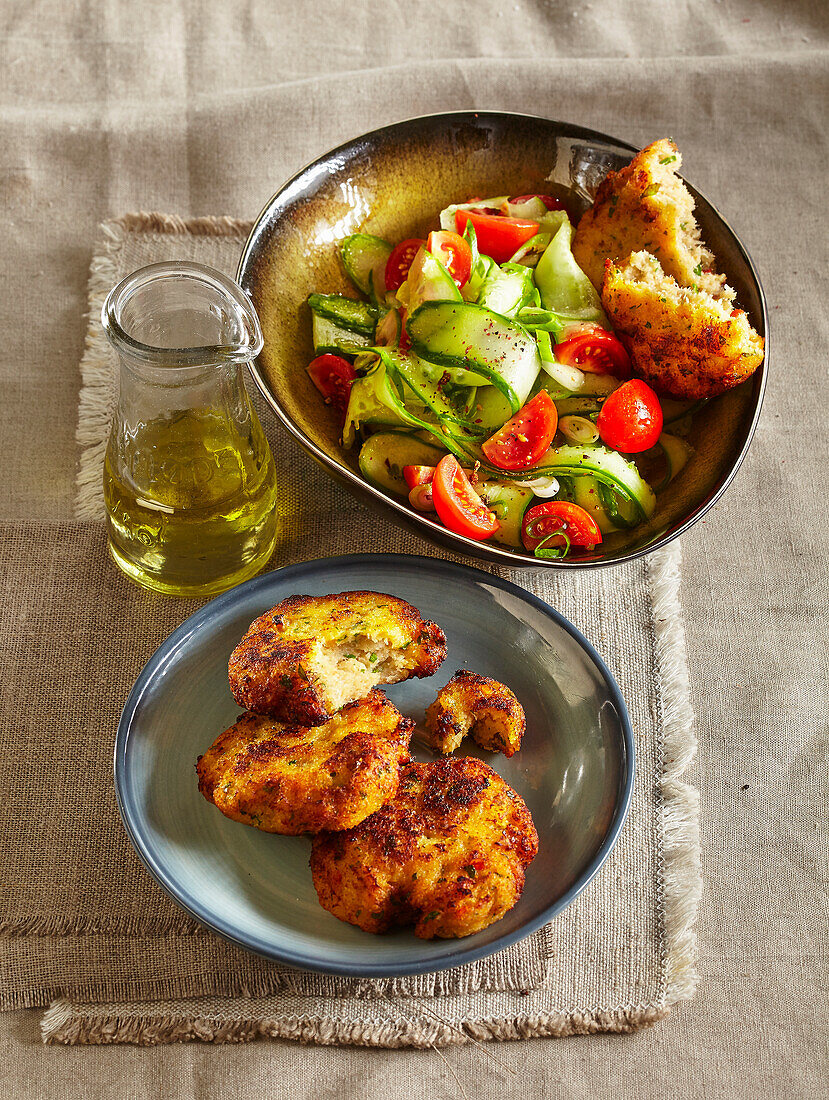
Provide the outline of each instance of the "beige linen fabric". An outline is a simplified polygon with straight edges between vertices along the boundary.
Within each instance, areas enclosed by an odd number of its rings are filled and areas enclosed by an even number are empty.
[[[639,736],[639,774],[630,820],[609,868],[585,897],[551,926],[489,959],[453,971],[379,983],[333,979],[272,966],[207,935],[150,883],[143,880],[140,901],[133,895],[133,876],[144,874],[126,843],[112,806],[106,757],[118,710],[138,669],[131,653],[148,654],[194,604],[159,599],[131,587],[104,562],[100,523],[84,527],[59,525],[37,532],[35,553],[30,530],[10,529],[4,543],[10,574],[26,561],[27,585],[10,589],[4,620],[23,624],[25,641],[15,638],[4,659],[24,697],[36,696],[43,667],[49,668],[59,715],[46,702],[33,718],[48,729],[63,719],[65,752],[82,761],[95,783],[71,783],[61,808],[51,808],[52,762],[44,750],[37,773],[17,781],[10,806],[40,804],[41,842],[11,871],[12,903],[6,907],[0,953],[7,1005],[40,1003],[57,988],[78,1002],[123,1000],[98,1008],[61,1001],[47,1016],[43,1034],[52,1041],[158,1041],[185,1036],[236,1038],[265,1034],[389,1045],[417,1045],[464,1040],[462,1027],[495,1037],[605,1029],[626,1030],[653,1021],[694,988],[692,920],[698,891],[695,797],[678,779],[694,751],[677,596],[679,549],[590,580],[524,576],[523,583],[574,617],[618,666]],[[116,364],[97,321],[105,292],[128,271],[162,258],[187,258],[233,271],[245,230],[228,219],[200,220],[189,229],[179,219],[135,216],[105,225],[104,244],[92,263],[91,330],[84,359],[80,412],[79,515],[101,520],[101,460],[116,384]],[[271,435],[281,495],[294,506],[283,512],[275,564],[353,550],[429,550],[419,539],[401,534],[352,501],[301,455],[263,410]],[[27,714],[5,748],[11,761],[24,752],[34,730]],[[417,1002],[390,1013],[379,996],[440,998],[429,1010]],[[241,1003],[220,998],[171,1005],[170,996],[246,993]],[[84,695],[84,713],[101,716],[101,725],[78,724],[74,696]],[[28,625],[48,621],[50,630],[32,647]],[[57,608],[51,579],[63,561],[65,573]],[[84,644],[83,671],[77,671],[77,646],[66,642],[80,631]],[[110,624],[137,623],[133,639]],[[57,895],[48,884],[57,876],[66,884]],[[251,1002],[250,994],[276,993],[278,997]],[[162,994],[167,1005],[143,1003]],[[543,985],[538,1001],[527,994]]]
[[[776,353],[763,416],[749,457],[722,502],[683,539],[683,590],[692,695],[698,717],[702,842],[705,889],[699,918],[701,984],[696,998],[660,1027],[632,1034],[498,1044],[498,1065],[471,1044],[436,1052],[324,1048],[276,1041],[235,1046],[43,1048],[37,1011],[0,1013],[0,1085],[8,1096],[82,1098],[409,1097],[477,1096],[683,1098],[823,1097],[827,1073],[826,889],[827,745],[825,525],[821,522],[826,449],[827,278],[817,250],[825,222],[827,6],[819,0],[597,0],[578,6],[557,0],[523,0],[518,4],[443,5],[439,25],[423,0],[364,8],[329,0],[315,3],[92,0],[83,5],[8,0],[0,11],[0,182],[5,218],[0,252],[3,402],[0,424],[0,520],[53,522],[72,519],[76,470],[75,426],[88,273],[97,223],[124,210],[156,208],[196,215],[225,210],[251,218],[279,181],[324,149],[374,126],[425,111],[481,107],[534,111],[602,129],[638,143],[671,133],[683,149],[688,176],[714,200],[747,244],[765,281]],[[24,851],[40,825],[29,818],[16,832]]]
[[[654,1020],[695,985],[692,923],[698,894],[696,796],[678,779],[694,752],[677,592],[679,550],[575,586],[567,579],[521,574],[523,584],[582,622],[590,637],[600,637],[612,662],[626,669],[623,685],[639,730],[639,775],[628,832],[632,838],[616,874],[591,891],[591,900],[507,951],[458,970],[386,982],[351,982],[272,967],[197,932],[195,925],[160,896],[138,913],[119,913],[120,859],[107,869],[76,866],[69,845],[60,853],[54,872],[83,880],[84,910],[52,912],[48,895],[24,873],[14,882],[19,911],[32,913],[28,921],[9,913],[5,928],[48,936],[39,949],[26,944],[30,978],[17,944],[6,944],[6,968],[24,1003],[38,1003],[37,968],[60,980],[74,1001],[115,997],[111,990],[130,988],[138,1002],[162,989],[167,997],[190,993],[279,992],[279,997],[239,1003],[218,999],[162,1005],[128,1003],[94,1008],[61,1001],[46,1017],[43,1034],[51,1041],[162,1041],[195,1033],[216,1039],[266,1034],[389,1045],[463,1041],[462,1026],[500,1037],[605,1028],[626,1030]],[[117,364],[97,321],[105,294],[129,271],[165,258],[196,260],[233,272],[248,228],[225,217],[187,222],[161,215],[133,215],[105,224],[103,241],[91,265],[89,335],[83,362],[78,438],[82,446],[76,507],[81,518],[102,520],[101,468],[109,418],[116,392]],[[342,551],[417,548],[420,540],[405,537],[344,496],[315,466],[303,461],[263,407],[277,466],[282,524],[275,560],[279,564]],[[141,623],[154,640],[181,618],[181,605],[137,594],[117,576],[101,595],[103,621],[126,622],[149,601],[153,621]],[[106,648],[111,632],[90,626],[89,666],[113,670],[101,680],[101,707],[126,695]],[[387,1022],[385,1004],[377,1017],[377,993],[396,997],[441,996],[431,1010],[437,1021],[413,1024],[406,1009]],[[66,599],[68,622],[52,613],[54,637],[64,636],[79,608],[86,606],[84,556],[98,560],[85,538],[83,553],[72,552],[79,589]],[[61,816],[67,839],[87,841],[71,824],[89,818],[83,789],[74,812]],[[518,989],[522,996],[544,984],[544,996],[521,1003],[488,994]],[[96,916],[96,894],[106,881],[109,917]],[[185,942],[170,937],[161,949],[151,945],[156,932],[188,933]],[[38,619],[29,594],[22,596],[27,616]],[[44,611],[53,597],[44,585]],[[107,835],[107,848],[125,847]],[[120,652],[125,643],[118,633],[113,640]],[[665,766],[665,736],[672,746]],[[71,662],[62,674],[72,683]],[[351,998],[332,1005],[326,997]],[[37,797],[24,787],[20,798]],[[371,997],[369,1007],[353,998]]]

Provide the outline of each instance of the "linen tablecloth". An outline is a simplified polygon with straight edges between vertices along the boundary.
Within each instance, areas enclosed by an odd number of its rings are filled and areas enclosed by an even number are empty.
[[[578,122],[641,143],[670,133],[682,148],[687,176],[723,211],[754,256],[767,290],[775,352],[766,406],[751,453],[726,498],[683,539],[685,612],[694,704],[699,722],[704,892],[699,928],[702,983],[696,1000],[659,1029],[638,1034],[500,1045],[496,1054],[517,1079],[470,1047],[437,1054],[302,1048],[271,1042],[240,1048],[42,1049],[35,1013],[0,1016],[0,1082],[9,1096],[145,1097],[458,1095],[455,1074],[468,1095],[815,1097],[824,1093],[826,1034],[825,828],[827,779],[826,544],[822,484],[826,461],[826,282],[819,241],[825,230],[827,15],[824,3],[730,0],[573,4],[535,0],[516,4],[400,5],[266,2],[22,4],[9,0],[1,12],[0,175],[6,222],[0,252],[4,412],[0,425],[0,521],[70,520],[77,455],[74,437],[86,281],[96,225],[106,217],[140,207],[197,215],[224,211],[251,218],[284,177],[325,148],[374,126],[428,111],[481,107],[533,112]]]

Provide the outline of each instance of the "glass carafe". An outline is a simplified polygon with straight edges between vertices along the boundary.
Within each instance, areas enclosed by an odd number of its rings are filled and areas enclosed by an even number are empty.
[[[105,457],[104,488],[110,553],[117,565],[137,583],[160,592],[179,595],[214,595],[255,574],[270,557],[276,536],[275,477],[272,454],[244,385],[244,365],[262,349],[262,334],[254,308],[242,289],[224,275],[193,262],[152,264],[133,273],[112,290],[102,310],[102,324],[120,362],[119,394]]]

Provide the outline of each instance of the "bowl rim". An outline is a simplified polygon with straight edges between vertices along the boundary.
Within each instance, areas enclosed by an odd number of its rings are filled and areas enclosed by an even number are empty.
[[[764,357],[757,371],[759,382],[751,421],[739,452],[723,478],[683,521],[648,544],[607,559],[539,559],[509,548],[457,534],[379,489],[331,456],[301,431],[270,388],[257,364],[258,356],[247,365],[261,395],[283,425],[308,453],[358,495],[368,495],[382,507],[393,511],[395,520],[412,528],[423,537],[431,538],[471,557],[516,569],[559,570],[609,568],[639,559],[662,548],[694,526],[717,503],[734,480],[750,448],[760,417],[767,384],[770,346],[769,321],[765,292],[753,259],[730,223],[704,193],[680,176],[683,180],[708,206],[731,236],[757,288],[763,325]],[[280,186],[264,204],[252,225],[238,262],[235,279],[244,288],[247,266],[263,227],[278,200],[311,169],[348,152],[360,142],[402,129],[414,123],[439,120],[479,122],[488,118],[500,120],[518,119],[551,124],[590,140],[597,140],[637,153],[637,147],[606,133],[561,120],[518,112],[483,110],[460,110],[415,116],[365,132],[340,144],[309,161]]]
[[[234,587],[195,611],[161,643],[146,663],[129,694],[120,717],[114,745],[113,766],[117,806],[129,840],[147,870],[167,895],[201,924],[233,944],[268,959],[304,970],[353,977],[391,977],[436,972],[481,959],[526,938],[564,910],[592,881],[613,849],[629,812],[636,773],[636,756],[632,724],[619,686],[601,655],[579,629],[548,603],[512,582],[466,564],[420,555],[368,553],[319,558],[280,567]],[[576,881],[555,901],[519,928],[483,945],[458,946],[441,960],[412,961],[404,964],[377,963],[355,964],[327,962],[305,952],[276,947],[264,939],[248,935],[214,917],[206,906],[186,892],[156,853],[134,805],[128,784],[132,726],[146,692],[181,646],[210,623],[211,619],[228,611],[242,594],[249,595],[274,583],[275,577],[289,584],[321,569],[331,574],[339,568],[361,565],[368,569],[379,562],[390,567],[427,568],[431,573],[443,572],[448,580],[462,578],[477,584],[486,583],[529,603],[571,636],[591,660],[607,687],[608,698],[618,713],[620,729],[620,773],[613,815],[600,845]],[[475,937],[452,941],[463,945]]]

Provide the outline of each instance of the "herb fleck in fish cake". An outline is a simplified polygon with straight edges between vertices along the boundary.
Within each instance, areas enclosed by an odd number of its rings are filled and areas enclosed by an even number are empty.
[[[265,831],[289,835],[350,828],[358,824],[396,795],[400,766],[409,759],[408,748],[413,722],[400,714],[381,691],[373,691],[364,699],[347,705],[331,720],[315,727],[287,726],[268,717],[248,713],[241,716],[198,760],[196,767],[200,792],[226,816]]]
[[[538,852],[538,838],[529,810],[517,793],[488,766],[475,758],[450,758],[427,764],[410,763],[402,768],[396,798],[352,830],[316,836],[312,843],[311,869],[320,904],[334,915],[369,932],[380,933],[399,925],[414,925],[415,934],[424,939],[462,937],[479,931],[501,918],[518,902],[524,886],[526,868]]]
[[[231,690],[239,705],[256,713],[270,715],[285,722],[309,725],[324,723],[344,705],[367,694],[376,686],[434,674],[446,655],[445,635],[435,623],[423,619],[415,607],[394,596],[359,590],[326,596],[291,596],[255,621],[230,657],[229,674]]]

